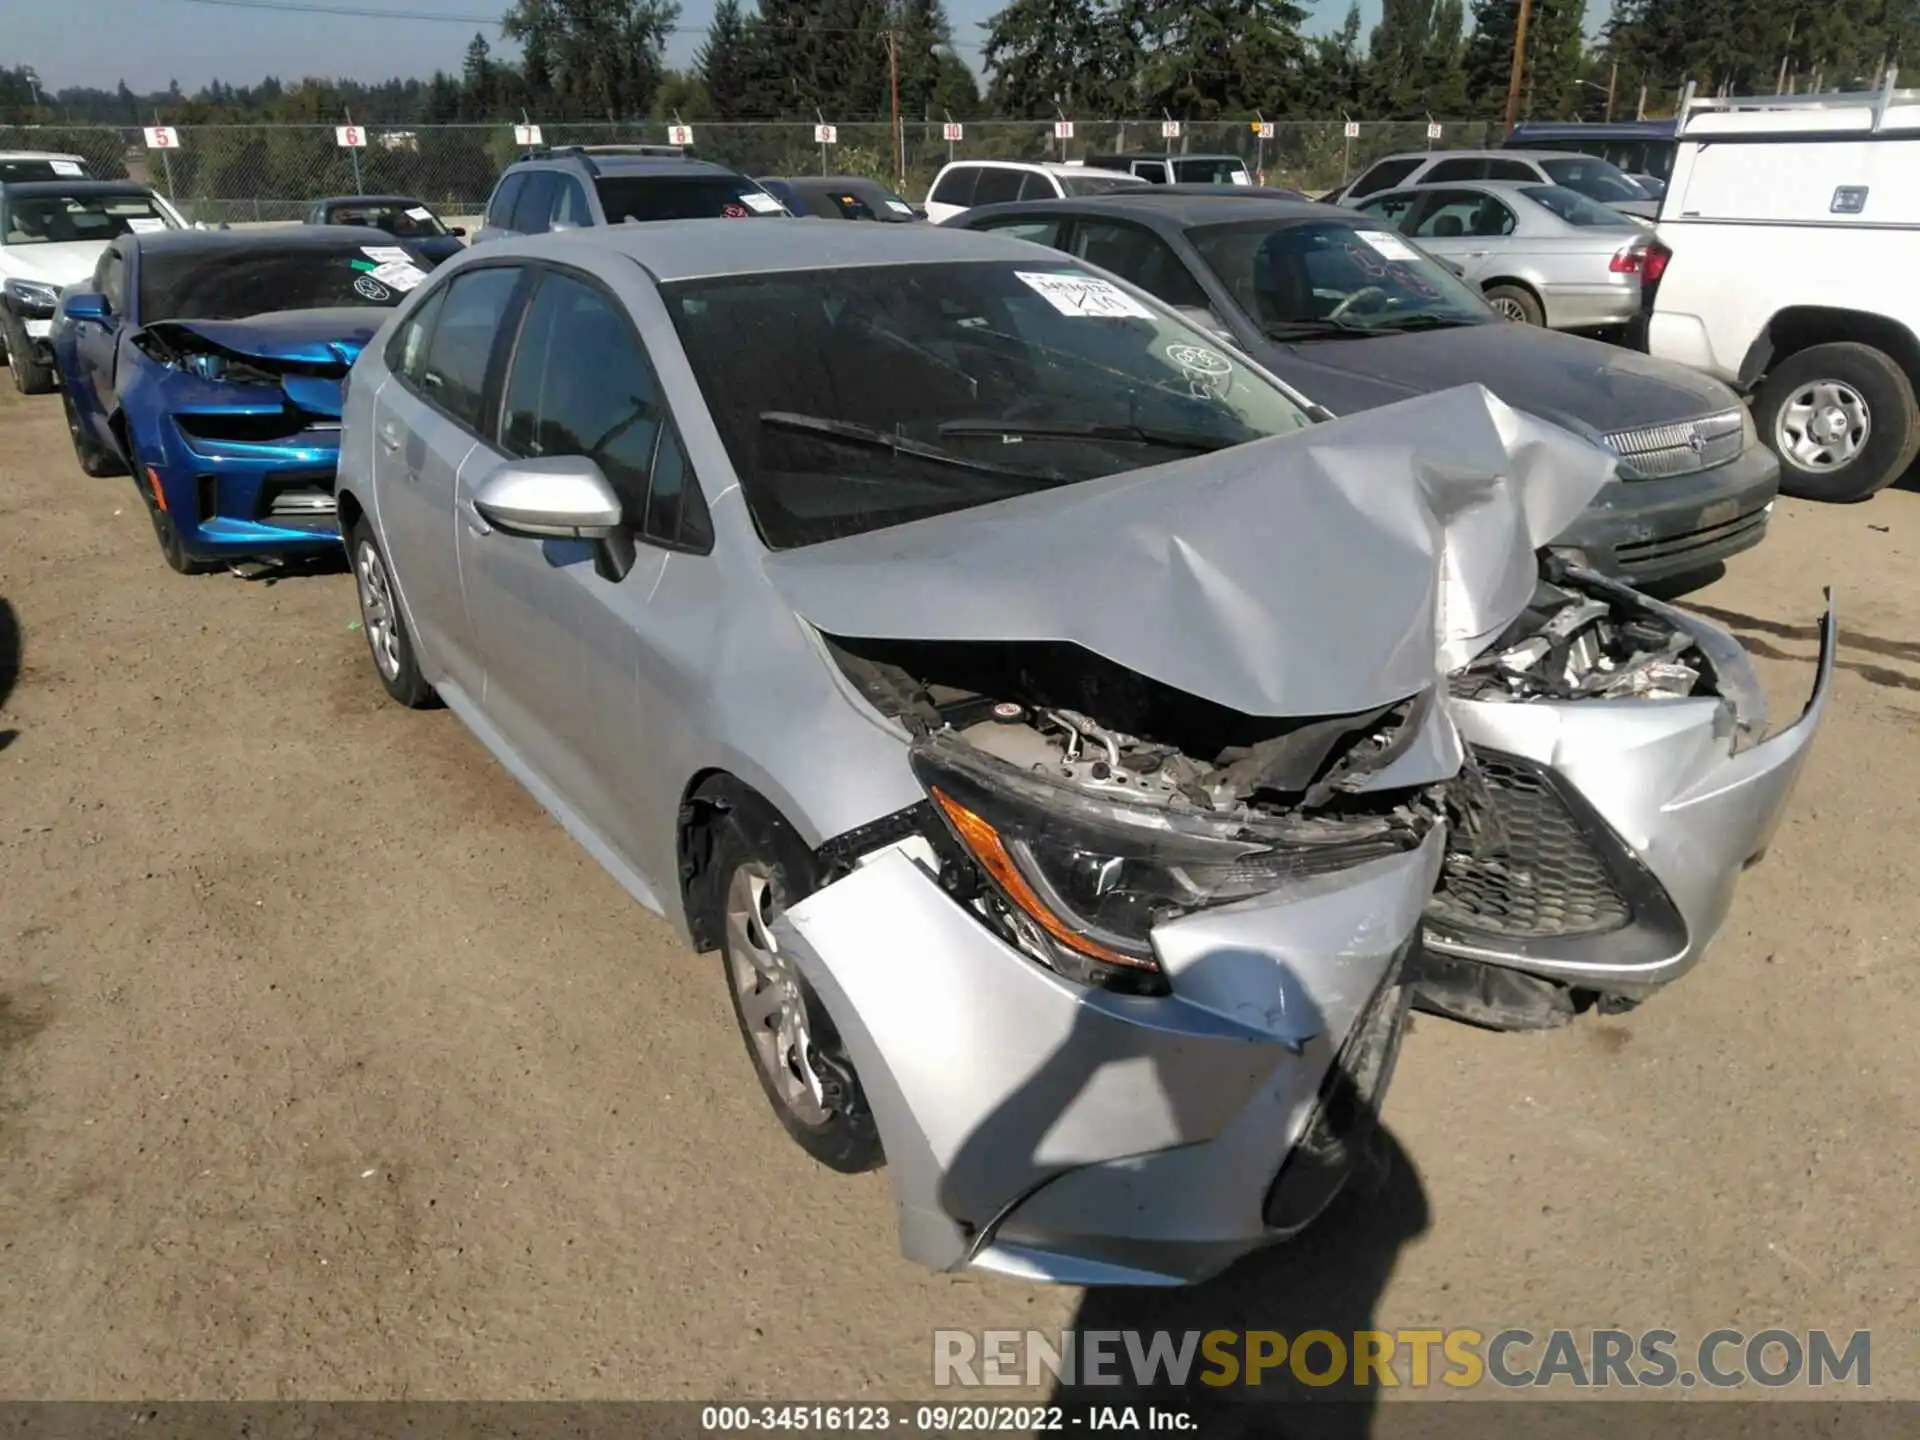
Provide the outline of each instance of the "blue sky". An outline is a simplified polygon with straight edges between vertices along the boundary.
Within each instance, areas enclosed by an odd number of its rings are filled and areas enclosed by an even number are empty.
[[[314,0],[324,3],[446,16],[448,21],[383,19],[320,14],[280,14],[184,0],[8,0],[6,62],[34,65],[49,90],[77,84],[110,87],[123,77],[136,91],[162,88],[174,78],[190,93],[214,77],[241,85],[273,73],[288,81],[310,74],[372,80],[458,69],[464,48],[476,28],[499,44],[497,17],[506,0]],[[947,0],[963,55],[977,64],[980,26],[1005,0]],[[696,30],[711,14],[712,0],[683,0],[682,29],[669,48],[669,62],[682,64],[702,40]],[[1310,30],[1330,29],[1343,18],[1349,0],[1306,0]],[[1378,15],[1379,0],[1362,0],[1363,19],[1369,26]],[[1605,0],[1594,0],[1594,9],[1604,12]]]

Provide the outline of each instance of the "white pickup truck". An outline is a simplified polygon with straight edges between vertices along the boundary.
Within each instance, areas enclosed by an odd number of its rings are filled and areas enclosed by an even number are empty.
[[[1645,269],[1638,332],[1646,352],[1705,370],[1750,394],[1757,433],[1780,457],[1782,491],[1831,502],[1863,499],[1901,476],[1920,452],[1920,281],[1920,91],[1895,89],[1895,71],[1879,90],[1821,95],[1683,99],[1677,125],[1678,150]]]

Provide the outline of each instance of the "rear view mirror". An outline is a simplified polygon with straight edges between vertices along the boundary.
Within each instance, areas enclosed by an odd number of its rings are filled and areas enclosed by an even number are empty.
[[[510,462],[494,472],[479,488],[472,504],[483,519],[506,534],[529,538],[603,540],[621,530],[624,520],[622,506],[596,463],[582,456],[558,456]]]
[[[70,321],[92,321],[105,323],[111,312],[105,296],[98,292],[84,291],[65,294],[63,298],[63,312]]]

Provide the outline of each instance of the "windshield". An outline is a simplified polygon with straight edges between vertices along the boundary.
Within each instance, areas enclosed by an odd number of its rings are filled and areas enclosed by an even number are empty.
[[[84,162],[76,158],[60,157],[42,158],[0,158],[0,183],[24,183],[88,177],[90,173]]]
[[[1603,160],[1592,157],[1581,156],[1540,161],[1540,167],[1555,184],[1605,204],[1648,200],[1647,193],[1618,168]]]
[[[1115,172],[1102,172],[1093,170],[1071,172],[1059,171],[1053,172],[1067,197],[1097,194],[1140,185],[1144,183],[1136,177]]]
[[[1239,160],[1229,158],[1212,157],[1193,159],[1177,159],[1174,165],[1176,182],[1220,185],[1245,184],[1249,178],[1246,168]]]
[[[666,302],[764,543],[775,550],[821,542],[1290,432],[1310,420],[1281,390],[1220,352],[1216,341],[1181,321],[1161,314],[1110,282],[1038,255],[1030,261],[925,264],[790,272],[680,282],[662,287]]]
[[[7,245],[93,241],[105,243],[130,232],[145,233],[178,228],[149,192],[137,191],[121,193],[14,195],[7,200],[4,240]]]
[[[1271,335],[1286,336],[1321,330],[1387,331],[1421,323],[1434,326],[1484,323],[1496,318],[1483,300],[1441,265],[1391,231],[1359,227],[1340,221],[1316,221],[1278,226],[1266,220],[1198,229],[1188,236],[1205,263],[1245,311]]]
[[[824,213],[830,218],[836,217],[849,220],[907,222],[918,219],[910,204],[898,196],[878,185],[864,183],[857,187],[834,188],[826,190],[820,195],[828,208]]]
[[[744,176],[658,174],[603,177],[594,182],[609,223],[664,221],[678,219],[778,217],[786,213],[784,206]]]
[[[1521,189],[1520,193],[1533,200],[1568,224],[1584,228],[1635,229],[1634,223],[1619,212],[1589,199],[1573,190],[1556,186],[1529,186]]]
[[[330,223],[367,226],[404,239],[443,236],[449,233],[428,207],[409,201],[338,205],[330,209]]]
[[[401,247],[303,246],[280,249],[215,247],[142,253],[139,266],[140,321],[144,324],[162,320],[227,320],[280,311],[341,307],[392,308],[425,276]]]

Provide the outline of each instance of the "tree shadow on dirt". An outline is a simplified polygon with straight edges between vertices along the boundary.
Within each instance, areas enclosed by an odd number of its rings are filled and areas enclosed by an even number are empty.
[[[0,710],[4,710],[18,682],[22,666],[22,633],[16,610],[10,601],[0,598]],[[18,736],[18,731],[9,725],[0,724],[0,750],[7,748]]]

